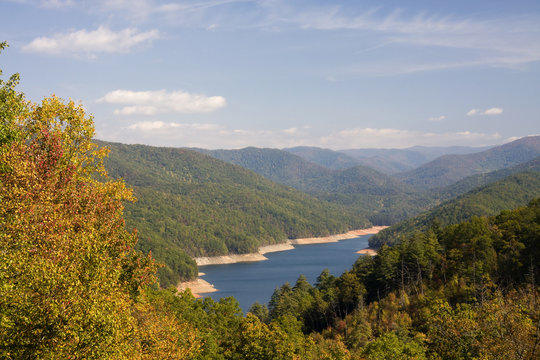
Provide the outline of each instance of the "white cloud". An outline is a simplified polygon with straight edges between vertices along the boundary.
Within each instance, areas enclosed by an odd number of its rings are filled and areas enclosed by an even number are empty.
[[[436,122],[441,121],[446,119],[446,116],[442,115],[441,116],[437,116],[428,118],[428,121],[431,121]]]
[[[158,30],[152,30],[145,32],[139,32],[135,29],[129,28],[115,32],[103,26],[99,26],[96,30],[90,31],[84,30],[78,30],[67,33],[62,33],[56,34],[51,37],[38,37],[22,48],[24,51],[57,55],[79,55],[94,56],[98,53],[127,53],[135,47],[159,38],[160,35]]]
[[[166,123],[162,121],[149,121],[145,122],[138,122],[127,127],[132,130],[150,131],[155,130],[172,128],[181,127],[181,124],[169,122],[170,123]]]
[[[474,146],[488,145],[500,141],[501,137],[500,133],[479,133],[467,131],[458,132],[435,133],[389,128],[353,128],[339,131],[323,137],[320,139],[321,145],[336,148],[343,148],[343,144],[347,144],[347,148],[369,148],[373,147],[388,148],[400,148],[418,145],[429,146],[449,146],[453,145]]]
[[[192,130],[200,132],[216,131],[220,131],[221,128],[215,124],[197,124],[199,123],[188,124],[172,122],[154,121],[142,121],[144,122],[139,122],[129,125],[127,129],[131,130],[145,132],[150,132],[169,131],[172,129]]]
[[[468,111],[466,115],[471,117],[474,116],[481,115],[479,116],[490,115],[499,115],[503,113],[503,108],[495,107],[484,110],[475,108]]]
[[[113,112],[117,115],[153,115],[161,113],[193,113],[210,112],[218,110],[226,105],[226,101],[224,97],[220,96],[213,96],[209,97],[201,94],[193,94],[182,91],[178,91],[168,92],[164,90],[154,91],[142,91],[116,90],[108,93],[97,101],[115,104],[127,105]]]
[[[519,16],[503,15],[495,17],[484,14],[462,16],[423,12],[410,14],[400,10],[385,11],[383,6],[375,8],[366,8],[354,2],[324,5],[311,2],[299,6],[292,2],[284,0],[182,0],[175,1],[139,0],[105,0],[78,2],[71,0],[42,0],[42,3],[57,4],[73,4],[83,7],[86,11],[103,13],[112,18],[119,17],[137,24],[146,21],[155,21],[177,27],[195,27],[209,30],[226,29],[260,29],[274,31],[295,29],[353,32],[361,37],[371,39],[365,44],[353,43],[350,48],[367,47],[374,59],[367,55],[361,59],[351,54],[356,63],[348,67],[341,66],[334,76],[343,79],[343,72],[376,75],[392,75],[480,66],[520,68],[529,63],[540,61],[540,43],[538,39],[540,19],[536,12]],[[377,49],[397,46],[400,52],[412,56],[390,57],[381,62],[377,55]],[[437,49],[436,56],[426,56],[421,48]],[[242,8],[242,16],[238,16],[238,3],[250,4]],[[440,55],[445,48],[454,52],[451,56]],[[415,57],[416,53],[424,55]]]
[[[213,124],[185,123],[168,122],[155,120],[139,122],[130,125],[117,134],[107,133],[104,139],[114,141],[141,143],[159,146],[216,148],[240,148],[250,146],[280,148],[299,146],[315,146],[334,149],[355,148],[403,148],[417,145],[430,146],[479,146],[499,144],[506,141],[499,133],[483,133],[468,131],[435,133],[431,132],[415,131],[391,128],[356,128],[342,129],[327,133],[311,128],[299,127],[284,129],[263,130],[230,128],[224,125]]]
[[[484,111],[484,115],[498,115],[503,113],[503,109],[501,108],[493,107],[495,108],[491,108]]]

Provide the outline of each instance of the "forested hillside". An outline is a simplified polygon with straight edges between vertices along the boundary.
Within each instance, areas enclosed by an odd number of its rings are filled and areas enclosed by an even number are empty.
[[[492,148],[482,152],[464,155],[446,155],[436,159],[411,171],[405,172],[397,175],[396,177],[409,184],[421,188],[433,189],[450,185],[468,176],[485,173],[514,166],[532,160],[540,155],[540,136],[528,136],[503,145]]]
[[[330,169],[312,162],[307,161],[296,155],[277,149],[248,147],[240,150],[216,150],[194,149],[195,150],[209,155],[215,158],[250,170],[266,178],[278,183],[293,187],[302,191],[307,192],[319,183],[320,178],[330,178],[334,172]]]
[[[382,149],[374,148],[354,149],[340,150],[339,152],[349,156],[355,159],[361,164],[375,169],[383,173],[391,175],[407,171],[412,170],[424,164],[441,156],[451,154],[468,154],[486,150],[486,148],[479,148],[455,146],[445,147],[435,147],[415,146],[410,148],[400,149]]]
[[[363,163],[356,159],[350,156],[340,152],[316,147],[300,146],[298,147],[286,148],[282,150],[298,156],[308,161],[325,167],[331,169],[338,170],[350,168],[359,165],[363,165]]]
[[[424,232],[434,226],[445,226],[465,221],[475,216],[487,216],[494,215],[504,209],[516,207],[526,204],[532,199],[540,196],[540,171],[530,171],[515,174],[487,185],[479,187],[455,198],[442,203],[430,210],[392,226],[370,238],[370,246],[379,247],[384,244],[395,244],[402,236],[410,236],[417,232]]]
[[[491,172],[469,176],[455,183],[445,187],[437,189],[434,189],[430,192],[433,197],[442,200],[447,200],[465,193],[478,187],[486,185],[516,173],[528,171],[540,171],[540,157],[533,158],[534,159],[518,165]]]
[[[140,240],[137,247],[145,252],[151,251],[156,259],[166,264],[159,272],[162,285],[176,284],[179,279],[189,279],[197,275],[196,266],[189,256],[213,256],[234,253],[256,252],[261,245],[283,242],[289,238],[320,236],[343,232],[355,228],[361,228],[371,225],[366,217],[358,213],[354,213],[342,206],[321,201],[292,188],[277,184],[241,167],[229,164],[191,150],[99,142],[111,150],[105,166],[113,178],[122,178],[133,190],[138,202],[126,204],[125,214],[128,228],[137,228]]]
[[[324,338],[343,341],[350,353],[350,358],[373,359],[537,359],[539,354],[540,308],[537,280],[540,275],[540,199],[535,199],[528,206],[511,211],[507,210],[494,217],[476,217],[467,222],[405,237],[401,243],[393,247],[383,246],[375,257],[364,256],[359,258],[350,270],[336,278],[324,270],[313,287],[301,275],[294,285],[285,284],[275,291],[267,307],[259,304],[253,305],[251,311],[269,323],[287,317],[299,320],[305,334],[321,334]]]
[[[244,167],[276,182],[293,187],[316,197],[322,200],[345,206],[355,213],[362,214],[370,213],[369,218],[373,224],[384,225],[392,224],[421,212],[434,204],[433,199],[396,179],[365,166],[357,166],[340,170],[333,170],[313,163],[303,159],[299,156],[278,149],[263,149],[251,147],[239,150],[197,150],[208,154],[219,159]]]

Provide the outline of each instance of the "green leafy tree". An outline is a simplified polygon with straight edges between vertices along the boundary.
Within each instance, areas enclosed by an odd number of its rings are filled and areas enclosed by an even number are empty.
[[[378,338],[366,346],[363,353],[369,360],[385,360],[389,359],[404,360],[414,359],[417,360],[427,359],[426,353],[426,349],[418,339],[411,339],[398,336],[395,332],[388,332]]]
[[[257,300],[250,308],[248,312],[251,313],[257,317],[260,321],[264,323],[268,322],[269,318],[269,312],[267,306],[263,304],[260,304]]]

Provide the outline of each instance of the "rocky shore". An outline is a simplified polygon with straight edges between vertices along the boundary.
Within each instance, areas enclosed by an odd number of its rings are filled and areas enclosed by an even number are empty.
[[[260,247],[258,253],[242,254],[235,254],[211,257],[199,257],[194,259],[198,266],[229,264],[241,262],[251,262],[268,260],[263,254],[274,252],[290,250],[294,249],[294,245],[300,245],[337,242],[341,240],[351,239],[359,236],[378,233],[387,226],[374,226],[367,229],[352,230],[346,233],[321,237],[304,238],[288,240],[284,243],[264,246]],[[177,287],[178,290],[184,290],[189,288],[195,296],[199,296],[198,294],[219,291],[209,283],[199,277],[198,279],[187,282],[180,282]],[[369,248],[358,251],[359,254],[373,255],[377,254],[374,250]]]

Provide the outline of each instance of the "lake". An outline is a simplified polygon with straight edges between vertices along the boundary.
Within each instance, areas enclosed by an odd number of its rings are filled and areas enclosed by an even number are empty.
[[[358,257],[363,256],[355,253],[359,250],[368,247],[368,240],[371,235],[365,235],[357,238],[330,243],[303,245],[295,245],[295,249],[286,251],[264,254],[269,260],[257,262],[251,262],[220,265],[212,265],[200,266],[199,270],[206,274],[201,277],[215,286],[220,291],[202,295],[211,297],[215,300],[225,297],[234,296],[239,302],[244,314],[256,300],[263,304],[267,304],[275,289],[288,282],[293,286],[300,274],[304,274],[310,283],[314,284],[317,278],[324,269],[328,268],[331,274],[338,276],[351,267]]]

